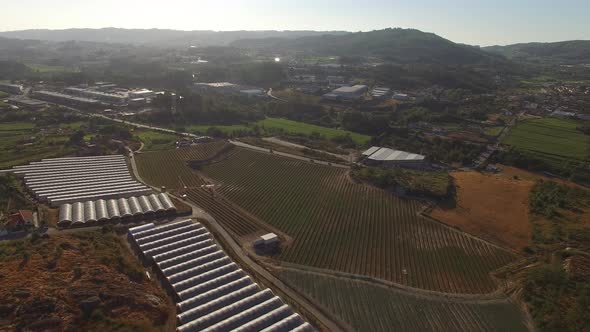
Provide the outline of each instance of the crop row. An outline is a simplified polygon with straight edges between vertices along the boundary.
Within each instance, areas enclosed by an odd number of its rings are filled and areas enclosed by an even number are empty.
[[[151,152],[135,155],[138,170],[142,178],[151,185],[160,187],[164,186],[170,189],[180,189],[184,187],[193,188],[204,184],[204,181],[194,174],[193,170],[185,164],[190,160],[206,160],[214,157],[232,145],[224,141],[211,142],[213,143],[199,144],[194,146],[159,152]]]
[[[280,278],[308,297],[315,303],[325,308],[339,319],[358,331],[523,331],[527,331],[522,315],[517,305],[508,299],[486,300],[471,300],[451,299],[446,297],[417,295],[404,291],[356,280],[312,273],[289,270],[280,273]]]
[[[204,173],[223,184],[219,191],[225,197],[249,212],[292,237],[294,242],[282,251],[279,259],[292,263],[336,270],[379,278],[419,288],[448,292],[467,293],[481,293],[493,291],[496,286],[489,274],[493,270],[507,264],[516,257],[511,253],[419,216],[420,203],[413,201],[400,199],[382,190],[350,182],[346,170],[308,163],[247,150],[239,149],[226,160],[201,168]]]

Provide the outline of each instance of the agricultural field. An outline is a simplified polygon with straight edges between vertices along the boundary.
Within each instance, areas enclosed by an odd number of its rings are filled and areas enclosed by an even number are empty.
[[[188,126],[183,129],[189,132],[194,132],[202,134],[206,134],[210,128],[216,128],[228,136],[244,136],[240,133],[249,132],[253,132],[256,125],[262,135],[273,135],[278,133],[289,134],[300,134],[309,136],[314,133],[318,133],[328,139],[349,134],[356,144],[361,145],[366,145],[370,140],[370,136],[360,134],[344,130],[324,127],[285,119],[279,118],[268,118],[254,123],[224,126],[220,125],[214,125]]]
[[[227,148],[228,144],[224,141],[201,144],[194,146],[164,151],[154,152],[149,152],[135,155],[138,170],[143,179],[150,185],[159,187],[164,186],[169,189],[194,188],[200,187],[205,182],[198,176],[187,166],[186,162],[190,160],[205,160],[213,157],[221,151]]]
[[[177,135],[166,133],[150,130],[139,130],[133,133],[140,141],[144,143],[143,151],[160,151],[173,149],[175,147],[175,143],[178,139]]]
[[[519,307],[509,299],[500,298],[487,300],[465,299],[410,292],[405,290],[383,286],[349,278],[292,270],[283,270],[279,275],[285,282],[304,294],[315,303],[326,309],[356,331],[500,331],[528,331]]]
[[[34,64],[25,64],[34,71],[41,73],[67,73],[78,72],[79,70],[62,66],[56,65]]]
[[[68,147],[63,144],[70,138],[66,135],[42,135],[33,122],[8,122],[6,123],[0,123],[0,169],[5,169],[16,165],[25,164],[31,161],[46,158],[61,156],[73,152],[72,148]]]
[[[530,244],[532,235],[531,224],[529,219],[528,206],[529,193],[535,182],[531,180],[495,175],[484,174],[472,171],[470,172],[455,172],[451,173],[456,189],[455,205],[451,206],[441,206],[434,209],[430,214],[433,218],[472,234],[520,251]]]
[[[237,237],[266,233],[270,230],[251,218],[245,215],[229,202],[225,201],[222,197],[212,195],[211,191],[200,187],[207,182],[186,165],[188,160],[207,160],[233,146],[223,141],[201,144],[187,148],[183,148],[162,152],[145,153],[135,155],[138,170],[143,180],[154,186],[164,186],[173,191],[178,191],[187,194],[187,199],[204,209],[210,214],[233,235]]]
[[[548,163],[559,167],[570,159],[580,161],[590,161],[590,137],[575,129],[582,123],[571,120],[567,120],[552,118],[543,118],[541,119],[530,119],[520,123],[510,131],[503,143],[532,154]]]
[[[270,129],[281,130],[288,134],[299,134],[310,135],[313,133],[318,133],[322,135],[328,140],[337,136],[341,136],[349,134],[356,144],[361,145],[366,145],[370,140],[370,136],[360,134],[348,131],[324,127],[304,123],[280,118],[267,118],[257,123],[257,124],[265,129]]]
[[[148,280],[143,269],[128,247],[124,237],[120,237],[111,232],[91,231],[79,231],[75,233],[52,235],[48,238],[33,237],[25,240],[7,241],[0,242],[0,263],[2,267],[2,286],[0,292],[2,315],[0,322],[0,330],[9,331],[169,331],[172,322],[174,309],[163,290],[153,281]]]
[[[291,263],[340,271],[382,279],[418,288],[457,293],[487,293],[496,289],[496,284],[490,276],[490,272],[515,260],[516,255],[425,218],[418,216],[421,206],[418,202],[398,198],[383,190],[350,182],[347,170],[324,166],[236,148],[229,157],[211,165],[203,166],[199,171],[221,184],[216,192],[271,226],[293,238],[293,242],[285,247],[276,258]],[[158,170],[169,173],[170,165]]]

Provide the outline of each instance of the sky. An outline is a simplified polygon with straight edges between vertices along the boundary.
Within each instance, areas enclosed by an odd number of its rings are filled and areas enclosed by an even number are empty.
[[[391,27],[415,28],[427,32],[432,32],[456,42],[485,46],[510,44],[520,42],[544,42],[579,39],[590,40],[590,0],[410,0],[293,0],[289,1],[275,0],[169,0],[163,1],[141,0],[21,0],[17,1],[3,1],[0,31],[32,29],[100,28],[105,27],[132,28],[152,28],[190,30],[328,30],[367,31]]]

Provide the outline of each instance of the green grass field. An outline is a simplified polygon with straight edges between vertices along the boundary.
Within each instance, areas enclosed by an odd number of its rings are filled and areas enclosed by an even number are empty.
[[[497,127],[492,127],[485,129],[484,133],[487,135],[492,136],[498,136],[502,131],[504,127],[502,126],[495,126]]]
[[[75,69],[62,66],[56,66],[41,64],[26,64],[27,66],[28,67],[35,71],[37,71],[41,73],[48,73],[67,72],[78,72]]]
[[[289,270],[279,273],[282,279],[339,318],[357,331],[477,331],[527,331],[522,315],[517,305],[508,299],[478,300],[456,299],[433,295],[428,296],[415,294],[399,289],[395,289],[362,281],[319,274]]]
[[[150,130],[146,130],[142,129],[135,132],[135,136],[139,138],[144,144],[143,151],[157,151],[173,149],[175,148],[175,143],[178,139],[177,135],[161,132]]]
[[[210,128],[214,127],[220,130],[225,134],[230,136],[235,135],[237,132],[251,130],[251,126],[245,125],[226,125],[228,126],[220,125],[215,125],[211,126],[207,125],[192,125],[186,127],[186,131],[191,132],[197,132],[205,135]]]
[[[527,120],[518,124],[507,136],[503,143],[533,154],[538,157],[545,160],[551,164],[560,163],[568,159],[573,159],[581,161],[586,161],[590,160],[590,137],[577,130],[576,127],[582,124],[576,121],[551,118],[543,118]]]
[[[252,131],[255,124],[259,127],[264,135],[273,135],[278,131],[282,131],[286,134],[298,134],[309,135],[316,133],[323,135],[327,140],[339,136],[349,134],[356,144],[361,145],[367,145],[372,137],[344,130],[330,128],[279,118],[267,118],[252,124],[234,125],[227,126],[219,125],[203,125],[199,126],[195,125],[184,127],[187,132],[206,134],[208,129],[212,127],[218,128],[225,134],[229,136],[239,136],[240,132]]]
[[[70,137],[63,135],[58,135],[42,136],[35,126],[35,124],[30,122],[12,122],[10,123],[4,123],[0,124],[0,169],[5,169],[17,165],[25,164],[31,161],[38,160],[43,158],[58,157],[73,152],[71,148],[64,145]]]
[[[318,133],[324,136],[328,139],[335,138],[333,137],[349,134],[355,142],[360,145],[368,144],[370,140],[370,136],[360,134],[348,131],[324,127],[278,118],[267,118],[257,123],[260,126],[267,128],[281,129],[285,131],[285,133],[300,134],[309,135],[313,133]]]

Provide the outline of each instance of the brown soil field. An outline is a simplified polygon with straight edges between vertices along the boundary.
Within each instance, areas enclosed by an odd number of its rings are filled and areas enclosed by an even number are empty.
[[[501,174],[497,175],[489,175],[476,172],[453,172],[452,176],[457,189],[456,204],[453,208],[443,207],[437,207],[429,214],[434,218],[449,225],[455,226],[471,234],[517,250],[521,250],[531,243],[532,227],[529,219],[528,196],[535,181],[524,179],[515,179]]]
[[[0,331],[27,330],[74,331],[164,331],[170,329],[174,308],[162,289],[153,281],[148,280],[139,262],[132,254],[124,239],[112,233],[103,234],[99,231],[81,231],[75,233],[52,235],[46,238],[7,241],[0,244],[0,300]]]

